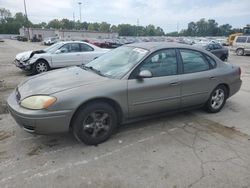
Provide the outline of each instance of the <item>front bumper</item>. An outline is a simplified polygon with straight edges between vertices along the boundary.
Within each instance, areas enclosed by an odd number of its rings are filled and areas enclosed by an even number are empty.
[[[15,58],[14,63],[16,66],[17,67],[23,70],[29,71],[33,68],[32,67],[31,65],[26,65],[22,62],[16,59]]]
[[[46,110],[31,110],[21,107],[17,102],[15,93],[13,92],[9,97],[7,101],[10,113],[20,127],[27,131],[27,132],[39,134],[52,134],[59,133],[68,132],[71,118],[73,114],[73,111],[71,110],[50,111]]]

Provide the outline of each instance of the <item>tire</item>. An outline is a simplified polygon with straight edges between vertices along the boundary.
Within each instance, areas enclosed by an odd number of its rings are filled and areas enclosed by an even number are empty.
[[[236,54],[239,56],[243,56],[244,54],[244,49],[240,48],[236,50]]]
[[[45,60],[38,60],[33,66],[32,70],[33,74],[38,74],[49,71],[50,69],[49,65],[48,64]]]
[[[81,108],[77,113],[72,123],[72,128],[73,134],[77,140],[84,143],[88,145],[97,145],[105,141],[111,137],[111,136],[115,131],[116,130],[118,121],[117,120],[117,115],[114,109],[109,105],[103,102],[94,102],[96,103],[91,103],[86,106]]]
[[[224,106],[226,102],[228,95],[228,91],[226,87],[222,85],[219,85],[219,86],[215,88],[211,94],[209,99],[205,105],[205,110],[211,113],[216,113],[220,111]]]

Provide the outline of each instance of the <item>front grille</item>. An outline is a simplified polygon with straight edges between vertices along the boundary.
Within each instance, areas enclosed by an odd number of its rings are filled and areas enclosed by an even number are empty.
[[[15,93],[16,98],[17,102],[19,102],[21,98],[20,91],[19,93],[18,88],[16,88]]]

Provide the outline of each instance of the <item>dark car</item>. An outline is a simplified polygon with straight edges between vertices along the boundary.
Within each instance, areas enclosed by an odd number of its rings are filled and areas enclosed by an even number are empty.
[[[24,36],[17,36],[17,40],[20,41],[24,42],[28,41],[28,38]]]
[[[223,61],[226,61],[228,58],[229,51],[228,48],[225,47],[218,43],[211,43],[206,45],[205,44],[204,48],[212,53]]]

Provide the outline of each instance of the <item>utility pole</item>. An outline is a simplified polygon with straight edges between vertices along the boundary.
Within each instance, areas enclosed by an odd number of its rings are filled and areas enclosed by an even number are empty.
[[[28,32],[28,40],[30,40],[29,26],[29,24],[27,12],[26,5],[26,1],[24,0],[24,4],[25,12],[26,20]]]
[[[81,6],[82,2],[78,2],[79,6],[79,19],[81,24],[81,18],[82,20],[81,15]]]

